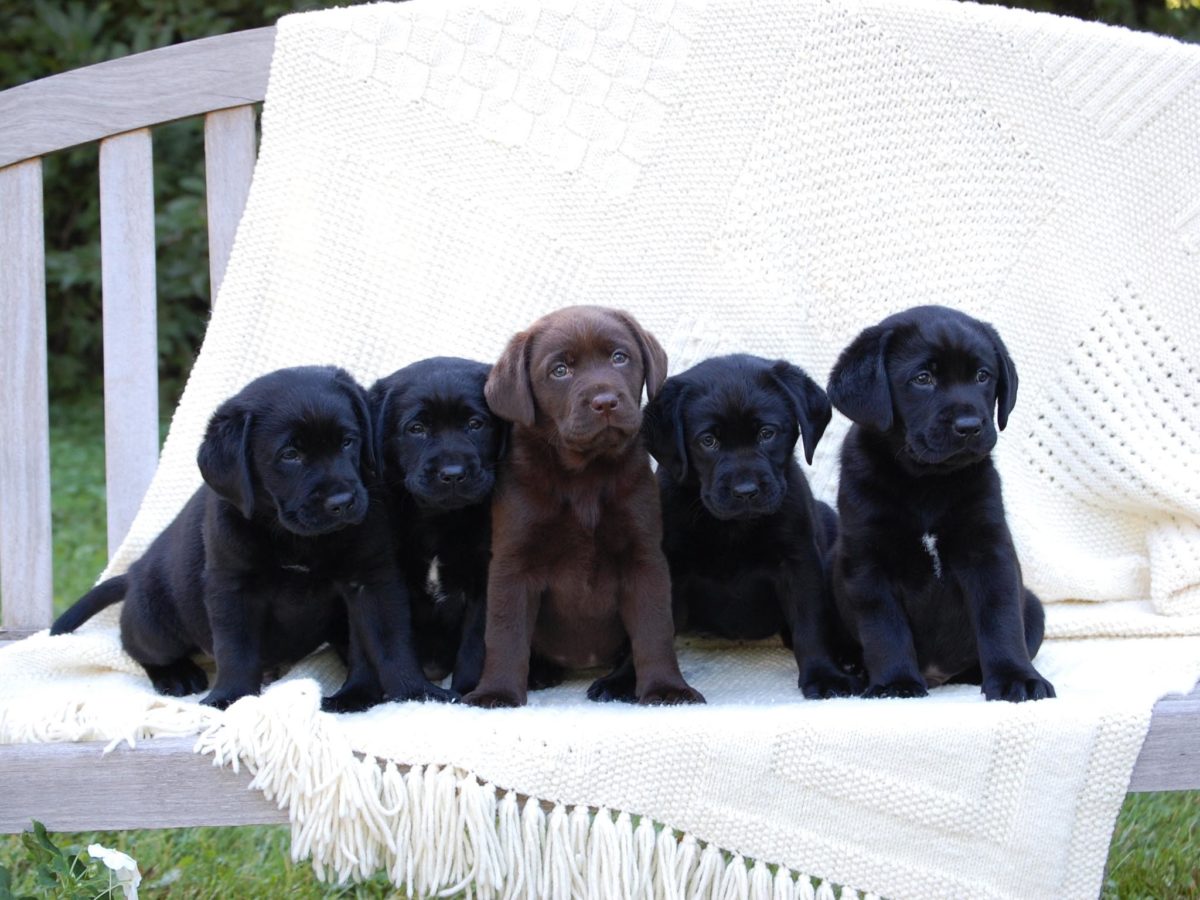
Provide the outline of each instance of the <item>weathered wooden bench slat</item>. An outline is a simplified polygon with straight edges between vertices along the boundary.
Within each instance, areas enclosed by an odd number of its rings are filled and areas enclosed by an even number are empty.
[[[158,377],[155,243],[152,143],[149,129],[140,129],[100,141],[101,258],[102,272],[107,526],[109,555],[115,552],[128,531],[156,469],[158,456]]]
[[[267,27],[208,38],[142,53],[45,78],[0,92],[0,166],[147,126],[263,100],[276,29]]]
[[[0,429],[0,530],[0,622],[11,627],[42,627],[49,622],[52,601],[50,480],[42,168],[38,158],[0,170],[0,277]]]
[[[28,829],[33,818],[54,831],[69,831],[286,823],[287,813],[266,800],[259,791],[248,788],[251,777],[244,769],[239,773],[212,765],[210,758],[192,753],[193,738],[160,738],[140,742],[135,750],[121,746],[105,756],[102,743],[0,745],[0,833],[14,833]]]
[[[205,159],[211,299],[215,303],[233,245],[237,227],[248,196],[256,159],[256,136],[254,107],[248,105],[209,113],[205,116]]]

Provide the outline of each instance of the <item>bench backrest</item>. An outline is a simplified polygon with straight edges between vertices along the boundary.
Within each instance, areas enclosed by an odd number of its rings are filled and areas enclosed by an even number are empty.
[[[156,467],[158,456],[158,382],[153,185],[150,126],[205,114],[205,159],[211,296],[216,297],[249,188],[256,152],[254,104],[264,98],[275,29],[263,28],[176,45],[68,72],[0,92],[0,392],[0,637],[13,637],[48,626],[52,613],[51,531],[45,270],[41,156],[83,143],[99,141],[108,552],[113,552],[126,534]]]

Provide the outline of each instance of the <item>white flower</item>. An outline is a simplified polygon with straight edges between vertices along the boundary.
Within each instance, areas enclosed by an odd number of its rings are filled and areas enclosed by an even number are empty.
[[[141,875],[134,859],[121,851],[104,847],[98,844],[90,844],[87,849],[90,858],[101,860],[110,871],[110,884],[113,877],[124,892],[125,900],[138,900],[137,888],[141,881]]]

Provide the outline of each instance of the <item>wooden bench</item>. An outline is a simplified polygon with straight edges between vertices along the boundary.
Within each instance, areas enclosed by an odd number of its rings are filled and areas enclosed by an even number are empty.
[[[48,626],[52,617],[50,482],[41,156],[83,143],[99,141],[105,356],[105,437],[109,551],[115,550],[128,530],[157,464],[158,442],[155,257],[150,127],[181,118],[204,114],[211,290],[216,297],[250,184],[255,156],[255,103],[264,98],[275,30],[264,28],[182,44],[76,70],[0,92],[0,305],[4,315],[0,338],[0,583],[0,646]],[[250,776],[218,769],[192,751],[193,739],[159,738],[101,757],[101,743],[0,746],[0,832],[22,831],[33,817],[59,831],[286,822],[288,816],[247,787]],[[1130,783],[1130,791],[1200,789],[1200,691],[1191,695],[1160,700]]]

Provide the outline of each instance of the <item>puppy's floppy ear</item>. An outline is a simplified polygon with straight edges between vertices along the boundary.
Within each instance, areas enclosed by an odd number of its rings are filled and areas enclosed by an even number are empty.
[[[339,368],[335,370],[334,381],[347,395],[351,402],[360,436],[360,468],[367,474],[374,477],[379,471],[374,421],[368,401],[368,395],[365,389],[345,370]]]
[[[234,401],[227,401],[218,408],[209,422],[196,459],[204,481],[221,497],[236,506],[246,519],[250,519],[254,511],[254,488],[251,467],[251,446],[252,418],[249,411]]]
[[[387,467],[386,443],[388,434],[388,423],[393,391],[391,387],[377,381],[368,392],[367,399],[372,424],[373,450],[376,466],[376,474],[383,476]]]
[[[529,369],[529,356],[532,332],[519,332],[511,338],[500,358],[492,368],[485,383],[484,392],[487,405],[497,416],[508,421],[527,426],[533,426],[536,416],[535,403]]]
[[[668,381],[643,410],[642,432],[645,437],[648,451],[662,467],[678,481],[683,483],[688,471],[687,439],[683,412],[687,386],[677,379]]]
[[[891,393],[886,367],[886,357],[892,330],[873,326],[861,332],[841,354],[835,364],[827,387],[828,397],[834,407],[856,423],[886,432],[891,429],[894,421]]]
[[[997,374],[997,425],[1000,430],[1004,430],[1010,413],[1015,406],[1018,384],[1018,378],[1015,365],[1006,347],[995,328],[989,324],[980,322],[982,328],[992,343],[997,356],[1000,370]]]
[[[772,379],[789,399],[799,424],[806,461],[811,466],[815,449],[831,418],[832,410],[828,396],[802,369],[784,360],[779,360],[773,364],[770,371]]]
[[[623,311],[618,311],[617,316],[632,333],[637,342],[642,358],[647,401],[653,400],[667,378],[668,359],[667,354],[655,337],[641,326],[633,316]]]

